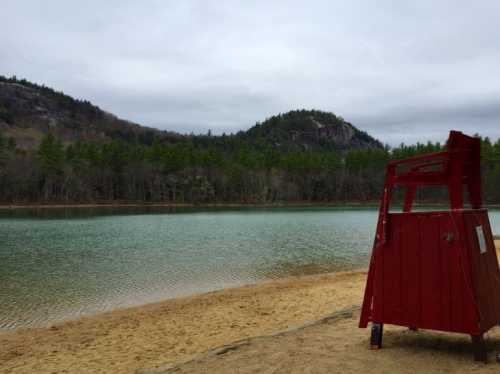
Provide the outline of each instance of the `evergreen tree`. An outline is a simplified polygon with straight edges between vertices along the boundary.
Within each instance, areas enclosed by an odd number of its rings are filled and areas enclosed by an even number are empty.
[[[41,168],[43,172],[50,175],[55,174],[62,172],[65,156],[64,148],[61,141],[55,138],[52,134],[47,134],[42,140],[39,147],[38,152],[38,158]]]

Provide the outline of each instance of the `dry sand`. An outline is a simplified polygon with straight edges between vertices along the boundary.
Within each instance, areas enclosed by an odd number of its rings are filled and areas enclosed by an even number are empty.
[[[435,335],[427,332],[412,333],[396,328],[388,328],[385,340],[386,348],[375,354],[367,350],[369,330],[357,328],[357,307],[361,303],[366,275],[365,270],[332,274],[301,277],[231,289],[112,312],[55,325],[51,328],[22,330],[0,333],[0,373],[134,373],[137,369],[154,367],[186,360],[212,348],[246,338],[264,335],[307,323],[347,308],[354,310],[354,314],[288,334],[254,340],[243,348],[222,355],[208,356],[203,360],[186,364],[175,372],[216,373],[252,373],[269,372],[284,373],[363,372],[375,369],[380,372],[447,372],[457,370],[486,372],[499,370],[497,364],[482,366],[471,362],[468,340],[464,337],[448,334],[438,338],[429,338]],[[495,330],[490,335],[490,342],[500,341],[500,334]]]
[[[208,373],[227,374],[259,374],[348,373],[356,374],[365,373],[496,373],[500,372],[500,365],[495,363],[495,347],[500,347],[500,328],[496,327],[488,333],[487,342],[489,349],[489,365],[474,362],[472,358],[470,340],[466,335],[437,333],[428,331],[420,331],[414,332],[400,327],[386,326],[384,333],[383,349],[376,351],[370,350],[367,342],[369,330],[356,327],[359,317],[358,308],[349,308],[330,317],[314,325],[273,335],[248,339],[202,354],[187,362],[158,368],[138,370],[138,374],[204,374]]]

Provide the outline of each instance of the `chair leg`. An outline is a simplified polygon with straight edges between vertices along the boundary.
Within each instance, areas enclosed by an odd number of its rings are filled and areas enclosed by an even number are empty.
[[[481,335],[471,335],[472,342],[473,348],[474,360],[476,361],[487,362],[487,352],[485,343],[484,341],[482,333]]]
[[[370,341],[371,349],[375,349],[373,350],[380,349],[382,346],[383,328],[383,324],[372,323],[371,330],[371,336]]]

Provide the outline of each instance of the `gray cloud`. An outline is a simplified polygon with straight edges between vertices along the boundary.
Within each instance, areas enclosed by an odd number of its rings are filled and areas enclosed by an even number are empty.
[[[297,108],[313,108],[332,111],[384,141],[393,144],[432,140],[443,141],[450,127],[495,138],[500,137],[500,50],[497,21],[500,3],[494,0],[473,3],[464,1],[422,1],[418,2],[378,1],[186,1],[67,1],[3,0],[2,7],[3,18],[0,33],[0,74],[15,75],[52,86],[74,96],[89,99],[106,110],[145,125],[184,132],[230,132],[244,129],[273,114]]]

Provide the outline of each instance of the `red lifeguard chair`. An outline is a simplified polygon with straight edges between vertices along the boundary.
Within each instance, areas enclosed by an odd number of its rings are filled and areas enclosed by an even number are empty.
[[[386,170],[385,182],[359,326],[365,329],[372,322],[371,345],[376,349],[382,346],[383,323],[406,326],[412,329],[428,329],[469,334],[472,338],[475,360],[486,361],[487,354],[482,334],[500,322],[500,273],[487,210],[482,208],[480,176],[480,140],[451,130],[446,151],[390,162]],[[411,212],[417,188],[426,186],[445,186],[448,190],[451,209],[446,211]],[[397,186],[406,188],[403,212],[393,213],[389,211],[392,189]],[[464,209],[464,185],[467,186],[470,208]]]

